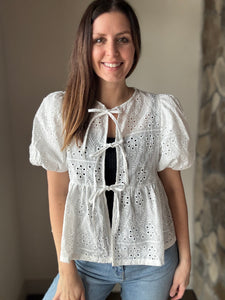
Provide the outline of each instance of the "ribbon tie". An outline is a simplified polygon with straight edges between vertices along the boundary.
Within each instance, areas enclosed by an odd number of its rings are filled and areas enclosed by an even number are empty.
[[[119,140],[121,141],[117,141],[112,143],[106,143],[101,149],[90,155],[91,157],[95,157],[100,155],[105,152],[108,148],[115,148],[119,146],[123,143],[123,140]]]
[[[124,184],[113,184],[115,185],[106,186],[98,188],[97,191],[94,191],[91,196],[89,202],[92,206],[92,216],[93,216],[91,220],[94,230],[96,231],[96,225],[94,222],[95,210],[95,206],[96,202],[101,194],[106,192],[107,191],[120,192],[121,192],[124,190],[125,186]],[[117,195],[114,198],[116,208],[115,212],[116,211],[115,221],[114,228],[118,228],[119,224],[120,215],[119,204],[119,199]]]
[[[95,216],[95,210],[96,202],[100,197],[101,194],[107,191],[113,191],[115,194],[114,200],[115,202],[115,222],[113,226],[115,230],[119,225],[120,212],[119,209],[119,200],[118,196],[116,192],[122,192],[129,181],[128,178],[128,167],[127,163],[126,154],[123,145],[123,137],[117,119],[113,114],[121,114],[119,107],[111,109],[101,108],[92,108],[87,111],[90,113],[97,113],[91,119],[87,128],[82,147],[86,148],[86,145],[90,129],[92,124],[96,119],[101,117],[105,115],[112,119],[116,126],[116,133],[115,142],[111,143],[107,143],[104,141],[103,147],[99,149],[94,153],[89,156],[94,157],[99,157],[103,153],[110,147],[114,148],[119,147],[123,160],[123,165],[125,173],[124,183],[115,183],[114,185],[106,186],[106,185],[101,187],[97,186],[93,192],[89,200],[89,204],[92,205],[92,214],[93,218],[92,218],[91,222],[93,222],[93,226],[96,230],[94,222]],[[121,167],[120,159],[121,155],[118,156],[118,161],[117,165]]]
[[[123,191],[125,187],[124,184],[115,184],[113,185],[108,186],[106,185],[102,187],[98,188],[97,189],[97,190],[93,192],[93,193],[90,198],[89,203],[91,203],[93,206],[93,211],[95,207],[95,203],[99,196],[103,193],[107,191],[119,192]]]
[[[116,131],[118,135],[118,139],[121,140],[122,140],[122,135],[118,125],[118,121],[117,120],[113,114],[118,114],[122,112],[117,108],[110,109],[102,108],[92,108],[87,110],[89,111],[87,112],[92,113],[97,113],[90,121],[88,126],[86,132],[82,146],[83,149],[85,149],[90,128],[92,124],[95,120],[96,119],[102,116],[107,115],[113,120],[116,125]]]

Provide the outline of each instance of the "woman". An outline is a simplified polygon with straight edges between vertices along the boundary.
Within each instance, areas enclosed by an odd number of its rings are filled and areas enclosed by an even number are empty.
[[[126,79],[133,71],[139,59],[141,46],[139,25],[134,11],[126,1],[118,0],[96,0],[90,4],[83,16],[78,30],[72,57],[71,72],[66,91],[49,94],[44,100],[35,116],[30,154],[31,164],[40,165],[47,170],[50,216],[53,235],[57,253],[59,273],[44,298],[46,300],[105,300],[117,282],[122,286],[121,295],[123,300],[165,300],[170,296],[173,300],[181,299],[188,284],[191,264],[186,204],[180,172],[191,165],[192,156],[187,125],[178,101],[173,96],[151,94],[127,86]]]

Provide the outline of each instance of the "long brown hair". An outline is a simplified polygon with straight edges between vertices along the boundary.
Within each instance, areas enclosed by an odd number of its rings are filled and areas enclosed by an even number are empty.
[[[131,6],[125,0],[95,0],[89,5],[84,13],[78,28],[77,34],[71,58],[69,78],[63,102],[64,139],[64,144],[63,148],[65,148],[74,138],[77,144],[82,142],[88,125],[89,119],[88,109],[94,106],[97,89],[97,76],[93,70],[92,65],[92,25],[95,19],[100,15],[107,12],[116,11],[122,12],[128,19],[130,23],[133,42],[135,49],[134,62],[127,76],[127,77],[132,73],[136,66],[140,56],[141,44],[141,40],[140,29],[137,17]]]

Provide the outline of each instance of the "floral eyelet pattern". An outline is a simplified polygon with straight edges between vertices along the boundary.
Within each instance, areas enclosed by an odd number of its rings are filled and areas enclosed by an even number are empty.
[[[189,167],[193,160],[193,152],[187,123],[178,100],[171,95],[147,93],[136,89],[132,97],[127,101],[119,106],[109,110],[101,103],[97,101],[95,107],[89,109],[90,121],[82,145],[78,146],[73,142],[62,152],[63,139],[62,104],[64,92],[56,92],[49,95],[44,99],[34,118],[32,140],[30,147],[30,160],[32,164],[41,166],[46,169],[58,172],[69,172],[70,182],[66,201],[60,260],[66,263],[75,259],[106,263],[111,263],[115,265],[146,265],[161,266],[164,261],[164,250],[170,247],[176,240],[173,222],[166,194],[158,176],[158,172],[168,168],[179,170]],[[117,162],[116,182],[111,186],[105,185],[105,152],[110,147],[116,148]],[[105,195],[105,191],[114,191],[114,196],[112,228],[110,226],[107,203]],[[107,134],[107,126],[109,118],[115,123],[116,132],[115,143],[106,144]]]

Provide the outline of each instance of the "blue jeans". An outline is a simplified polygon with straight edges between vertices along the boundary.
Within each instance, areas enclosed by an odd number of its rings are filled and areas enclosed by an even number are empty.
[[[165,251],[165,264],[159,267],[142,265],[113,267],[109,264],[96,263],[84,261],[76,261],[77,268],[82,279],[85,289],[85,300],[105,300],[117,282],[121,285],[121,296],[122,300],[167,300],[169,296],[169,291],[172,284],[174,273],[178,263],[178,258],[177,243]],[[52,300],[56,292],[59,276],[58,274],[43,299],[44,300]]]

